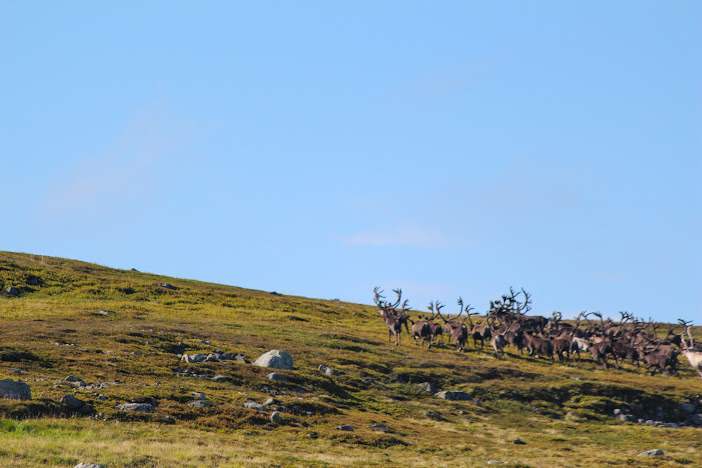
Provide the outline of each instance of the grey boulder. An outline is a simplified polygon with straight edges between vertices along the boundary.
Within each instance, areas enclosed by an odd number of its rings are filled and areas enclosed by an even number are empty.
[[[125,404],[119,405],[115,408],[122,411],[129,411],[140,412],[153,413],[157,411],[154,406],[150,404],[144,403],[127,403]]]
[[[68,409],[73,410],[78,410],[86,404],[74,396],[67,393],[61,400],[61,404],[62,402]]]
[[[272,350],[266,353],[265,353],[253,362],[253,365],[261,367],[265,367],[278,369],[291,370],[293,369],[293,358],[287,351],[279,350]]]
[[[27,400],[31,399],[31,390],[28,384],[19,381],[15,381],[9,378],[0,380],[0,397],[4,398],[20,400]]]
[[[269,410],[268,408],[263,405],[260,404],[253,401],[246,401],[243,406],[246,408],[253,409],[255,410],[268,412]]]

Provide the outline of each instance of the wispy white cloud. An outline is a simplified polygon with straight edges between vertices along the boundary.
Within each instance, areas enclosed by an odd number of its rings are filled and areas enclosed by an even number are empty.
[[[87,219],[128,208],[154,191],[159,168],[168,162],[169,151],[182,141],[184,132],[182,126],[170,121],[163,110],[150,107],[135,114],[126,124],[114,141],[107,143],[104,149],[88,155],[67,166],[48,183],[46,191],[39,204],[37,217],[54,222],[59,219]]]

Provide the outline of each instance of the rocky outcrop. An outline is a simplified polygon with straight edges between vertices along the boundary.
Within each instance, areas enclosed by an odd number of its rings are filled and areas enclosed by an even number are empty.
[[[0,379],[0,398],[4,398],[20,400],[31,400],[31,390],[29,385],[20,381],[15,381],[9,378]]]

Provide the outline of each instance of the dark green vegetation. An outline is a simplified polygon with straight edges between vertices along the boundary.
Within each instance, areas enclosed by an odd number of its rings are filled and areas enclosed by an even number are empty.
[[[505,361],[470,346],[465,353],[456,353],[450,345],[429,351],[415,346],[405,334],[400,348],[387,343],[387,329],[372,307],[335,301],[309,299],[114,269],[70,260],[2,252],[0,256],[0,287],[16,287],[20,296],[4,295],[0,300],[3,335],[0,344],[0,378],[22,379],[32,387],[32,401],[0,400],[0,466],[71,466],[84,461],[115,466],[423,466],[484,466],[488,460],[515,461],[511,466],[702,466],[702,430],[688,427],[677,429],[651,427],[614,420],[612,410],[623,408],[643,418],[661,408],[669,422],[685,420],[679,405],[702,393],[702,381],[682,359],[680,377],[649,376],[631,366],[605,371],[590,360],[567,365],[515,355],[509,347]],[[274,382],[265,377],[271,370],[233,361],[187,364],[176,355],[220,351],[245,354],[251,361],[269,349],[286,349],[296,359],[294,371],[279,371],[289,382]],[[261,403],[272,395],[285,410],[281,425],[270,424],[267,414],[242,407],[247,398]],[[416,384],[429,381],[441,390],[463,390],[474,394],[475,401],[446,402],[418,389]],[[69,393],[89,403],[101,415],[93,419],[73,413],[58,401]],[[120,403],[157,400],[157,414],[127,413],[114,408]],[[189,408],[193,392],[202,392],[214,405],[208,408]],[[70,374],[90,384],[110,383],[106,388],[80,389],[64,379]],[[328,377],[316,369],[322,363],[342,372],[339,376]],[[641,451],[662,448],[664,457],[637,457]],[[354,433],[332,429],[344,423],[354,426]],[[387,424],[387,432],[373,432],[371,424]],[[211,380],[215,374],[227,377],[226,383]],[[208,378],[187,377],[186,370]],[[167,281],[177,289],[157,286]],[[527,445],[513,444],[518,437]]]

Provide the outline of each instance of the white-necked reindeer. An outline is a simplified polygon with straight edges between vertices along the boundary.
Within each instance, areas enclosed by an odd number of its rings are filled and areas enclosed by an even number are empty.
[[[679,322],[686,328],[681,335],[682,347],[681,354],[687,358],[691,365],[700,375],[702,378],[702,351],[696,350],[694,347],[694,341],[690,329],[691,322],[686,322],[679,318]],[[689,346],[685,340],[684,334],[687,334],[689,339]]]

